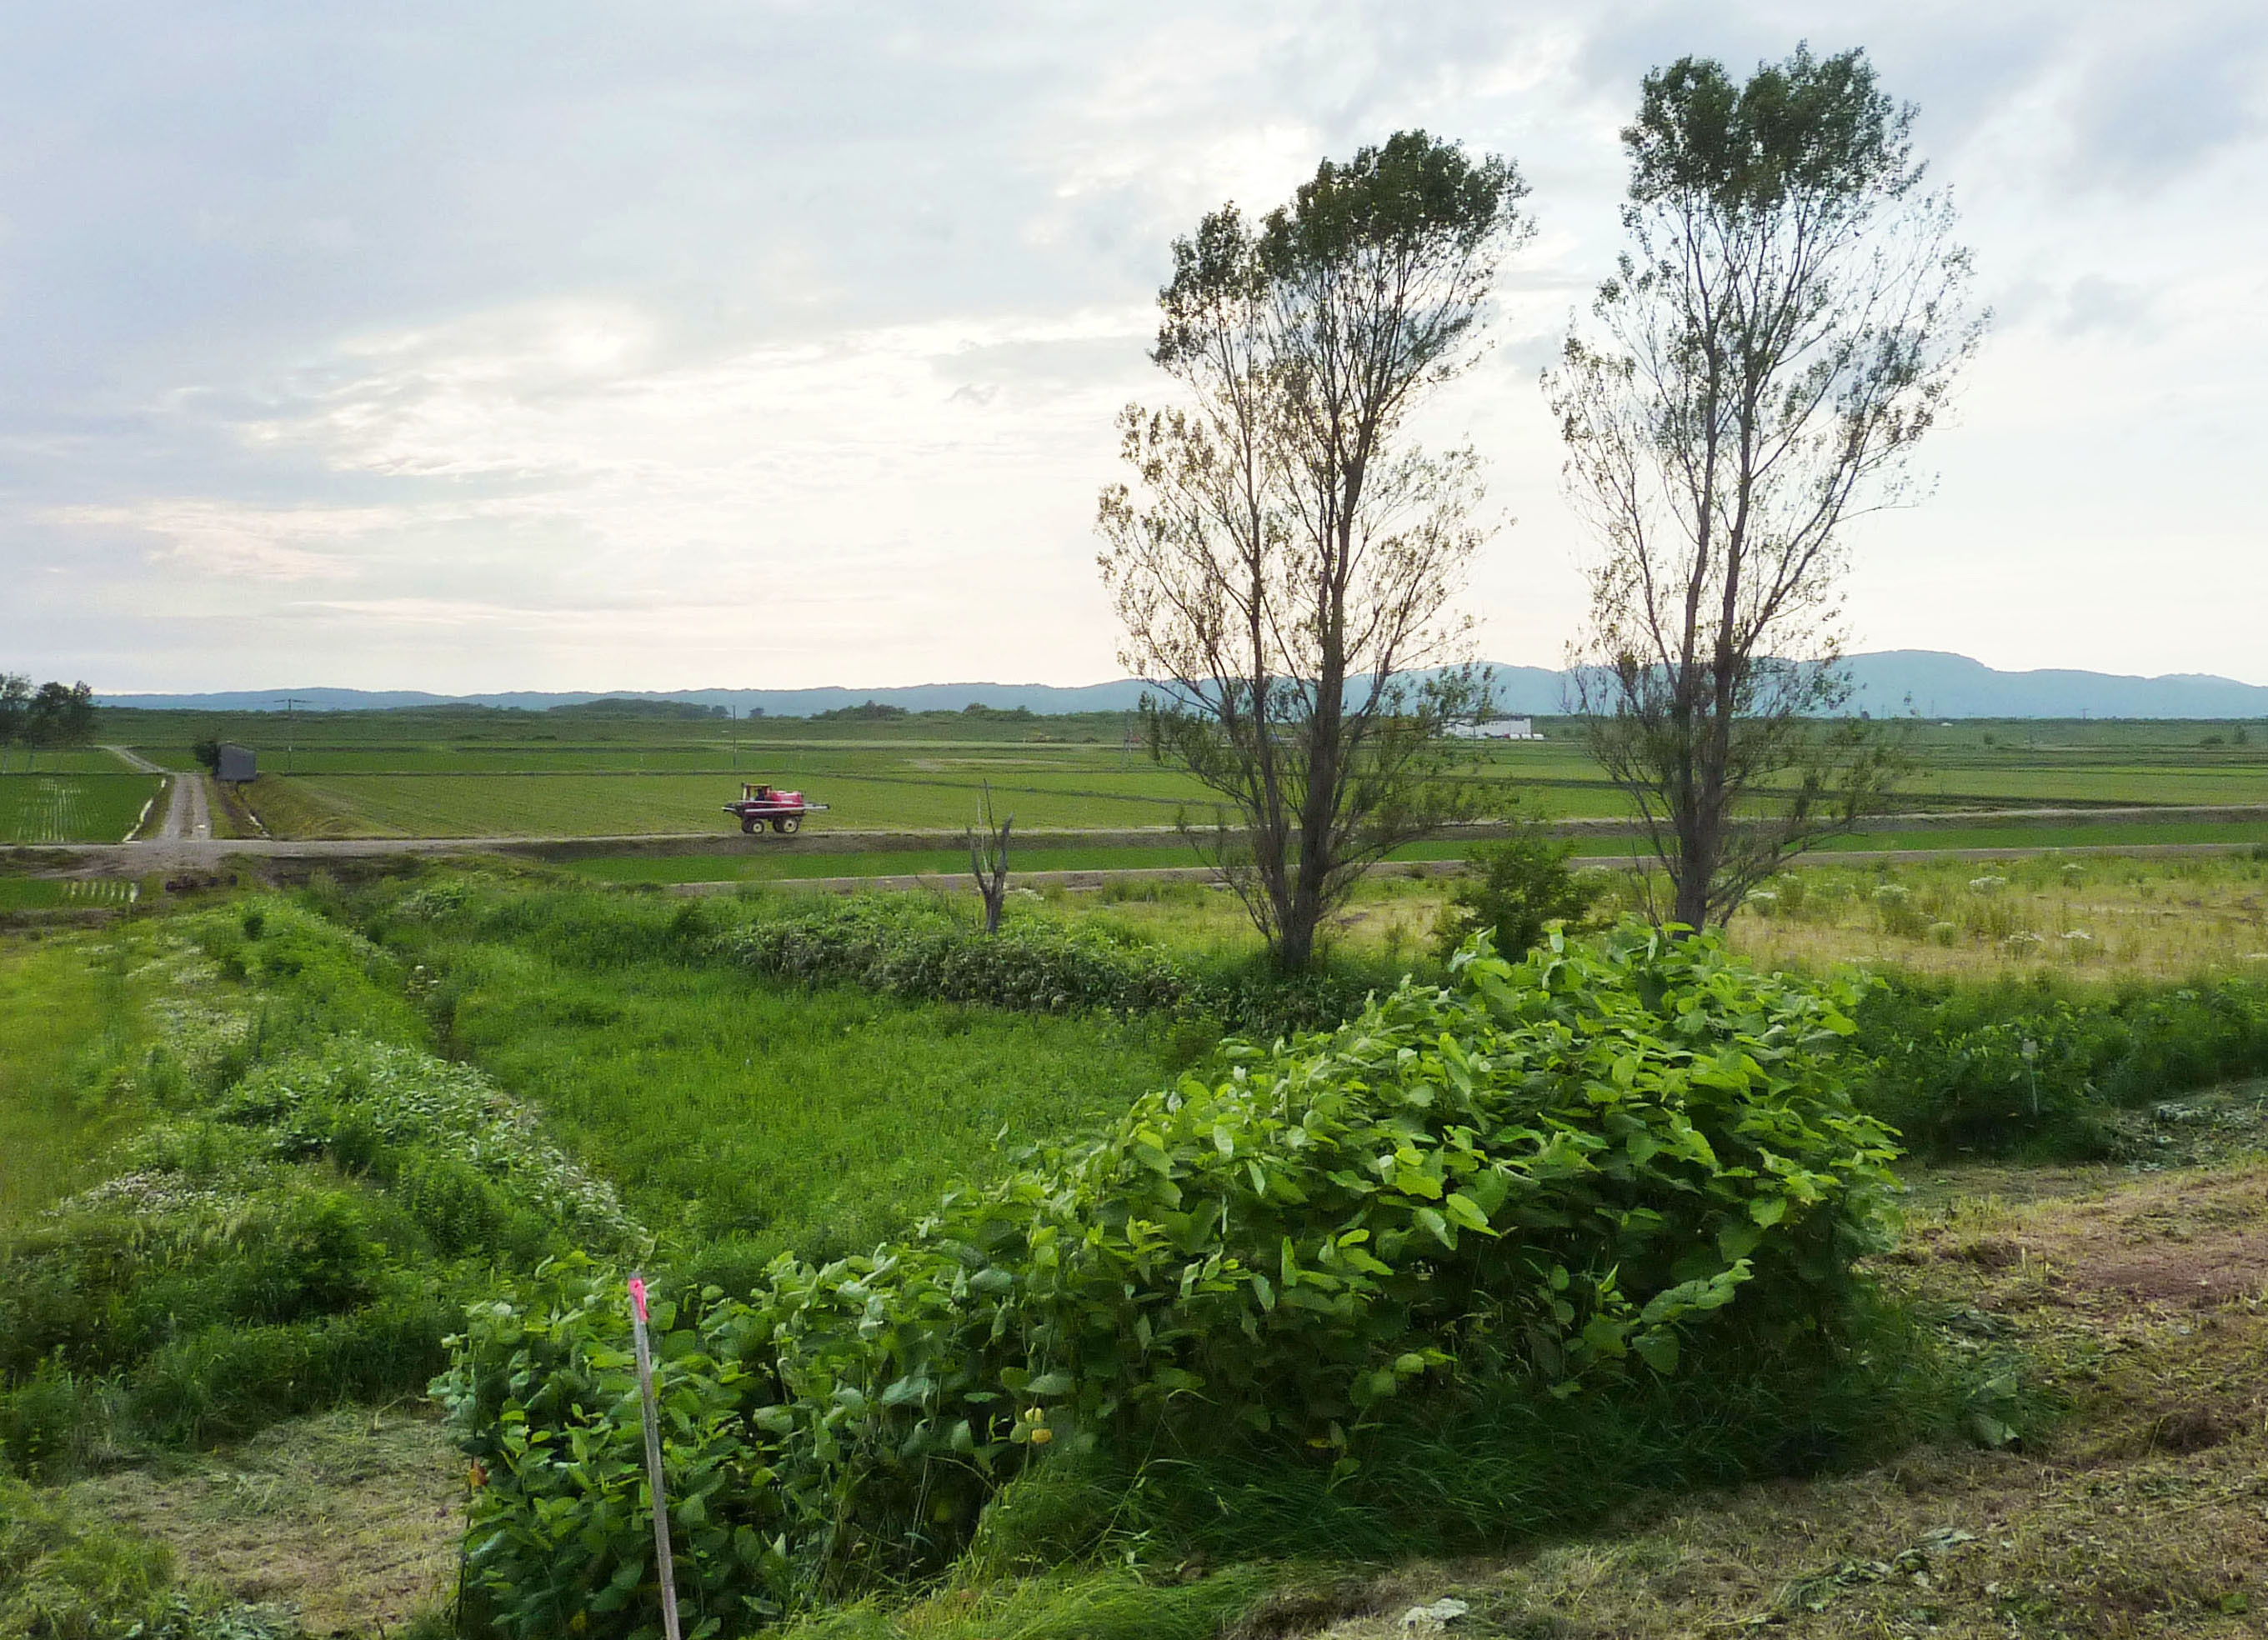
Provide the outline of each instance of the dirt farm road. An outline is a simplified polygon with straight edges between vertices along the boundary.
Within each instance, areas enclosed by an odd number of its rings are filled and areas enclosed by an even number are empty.
[[[208,790],[202,772],[169,770],[122,746],[107,745],[102,747],[138,772],[165,776],[168,780],[166,813],[156,835],[145,842],[171,843],[190,839],[210,840],[211,833]]]

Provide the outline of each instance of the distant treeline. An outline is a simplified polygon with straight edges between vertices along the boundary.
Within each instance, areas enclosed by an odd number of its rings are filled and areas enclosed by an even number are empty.
[[[33,688],[27,675],[0,673],[0,769],[5,769],[8,750],[20,746],[27,751],[86,745],[92,739],[96,711],[92,688],[84,681],[70,685],[51,680]]]
[[[998,708],[973,702],[957,710],[947,708],[933,708],[917,710],[870,699],[860,704],[823,710],[814,715],[812,721],[873,722],[895,721],[917,717],[939,719],[971,718],[991,722],[1032,721],[1040,716],[1026,707]]]
[[[588,702],[567,703],[545,709],[542,716],[667,720],[694,720],[723,719],[733,716],[729,708],[691,702],[617,697],[608,697]],[[746,716],[761,717],[765,714],[761,708],[752,708]],[[479,709],[518,711],[523,709]]]

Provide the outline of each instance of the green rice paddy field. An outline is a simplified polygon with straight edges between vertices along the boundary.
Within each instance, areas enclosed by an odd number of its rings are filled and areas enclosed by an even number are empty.
[[[747,778],[800,789],[832,806],[813,830],[958,830],[974,817],[982,787],[1024,827],[1120,828],[1171,825],[1179,811],[1206,818],[1212,799],[1184,775],[1153,764],[1129,743],[1130,722],[1119,713],[1044,718],[936,713],[880,722],[688,719],[473,710],[299,716],[107,713],[102,733],[168,768],[188,767],[189,742],[208,734],[252,746],[264,772],[247,797],[276,836],[484,836],[733,833],[721,805]],[[1912,726],[1915,773],[1904,784],[1904,805],[1917,809],[2268,804],[2268,727],[2213,723],[1964,723]],[[1536,814],[1567,818],[1622,815],[1624,802],[1583,752],[1572,724],[1545,718],[1545,740],[1476,746],[1466,775]]]
[[[151,776],[124,773],[11,773],[0,776],[0,843],[40,844],[83,842],[120,842],[133,828],[144,806],[160,791],[164,782]],[[119,770],[118,760],[100,754],[110,770]]]

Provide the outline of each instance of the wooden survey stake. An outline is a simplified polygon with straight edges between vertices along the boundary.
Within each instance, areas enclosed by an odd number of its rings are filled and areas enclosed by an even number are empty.
[[[674,1582],[674,1564],[669,1531],[658,1412],[647,1329],[647,1294],[642,1275],[632,1275],[628,1284],[632,1303],[634,1342],[642,1404],[645,1458],[652,1495],[657,1565],[666,1640],[681,1640]]]

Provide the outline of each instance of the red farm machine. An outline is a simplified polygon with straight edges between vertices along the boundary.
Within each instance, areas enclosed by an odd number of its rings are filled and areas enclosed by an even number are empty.
[[[743,783],[740,799],[723,805],[724,811],[739,818],[743,834],[757,834],[768,822],[775,834],[792,835],[799,830],[805,814],[827,811],[828,805],[807,801],[802,792],[780,791],[767,783]]]

